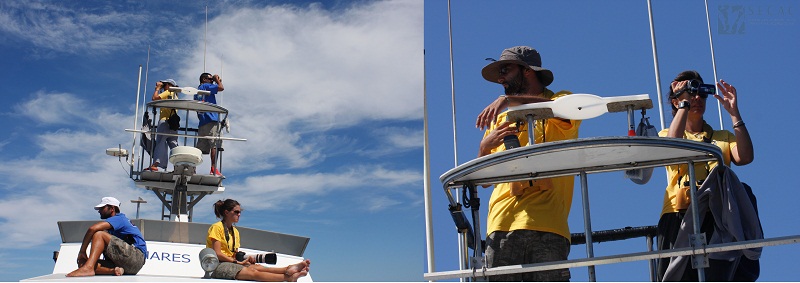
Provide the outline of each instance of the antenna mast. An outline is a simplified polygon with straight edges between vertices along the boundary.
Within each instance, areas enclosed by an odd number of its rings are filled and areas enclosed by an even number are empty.
[[[207,43],[207,39],[208,19],[208,7],[206,4],[205,9],[205,23],[204,42],[204,60],[203,71],[206,72],[206,59]]]
[[[708,6],[708,1],[706,0],[705,3],[706,18],[707,22],[708,35],[710,47],[712,61],[712,65],[714,77],[714,84],[719,81],[717,75],[714,51],[713,44],[710,22]],[[717,101],[719,121],[720,123],[720,129],[724,131],[724,126],[722,118],[722,114],[721,105],[718,99]],[[716,89],[717,95],[719,95],[719,91],[720,90]]]
[[[651,0],[647,1],[648,6],[648,10],[650,29],[651,41],[654,64],[657,94],[659,109],[660,124],[662,131],[665,127],[665,120],[663,110],[662,97],[662,93],[660,83],[660,75],[656,44],[656,40],[654,30],[654,25],[652,9]]]

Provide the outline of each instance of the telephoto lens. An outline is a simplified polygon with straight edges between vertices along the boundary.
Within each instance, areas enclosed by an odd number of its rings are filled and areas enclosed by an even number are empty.
[[[245,252],[240,251],[236,253],[235,256],[236,261],[241,262],[243,262],[245,259]]]
[[[256,263],[274,264],[277,262],[277,257],[275,253],[266,253],[264,254],[258,254],[254,256]]]

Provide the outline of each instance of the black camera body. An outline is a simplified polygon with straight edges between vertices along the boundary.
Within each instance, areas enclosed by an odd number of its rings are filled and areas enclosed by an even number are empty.
[[[690,80],[687,85],[686,87],[686,91],[691,94],[701,94],[710,95],[715,93],[716,91],[716,87],[712,84],[702,84],[700,81],[696,80]]]
[[[516,135],[511,135],[506,136],[502,139],[504,140],[504,144],[506,149],[511,149],[521,147],[519,139]]]
[[[262,254],[257,254],[252,256],[255,260],[256,263],[275,264],[276,264],[277,260],[277,255],[274,253],[266,253]],[[240,262],[245,261],[246,257],[245,253],[241,251],[240,251],[235,254],[235,256],[236,260]]]

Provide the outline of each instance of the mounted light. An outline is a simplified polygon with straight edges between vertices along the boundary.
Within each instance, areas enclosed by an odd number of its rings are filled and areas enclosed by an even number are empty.
[[[204,278],[210,278],[211,273],[214,271],[219,264],[219,260],[214,250],[210,248],[205,248],[200,251],[199,255],[200,263],[202,268],[205,272]]]

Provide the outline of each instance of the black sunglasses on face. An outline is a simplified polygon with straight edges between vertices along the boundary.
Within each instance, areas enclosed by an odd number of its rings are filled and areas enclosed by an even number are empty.
[[[707,99],[709,95],[709,94],[701,92],[697,93],[692,93],[687,91],[688,94],[689,92],[690,97],[698,96],[702,99]]]

